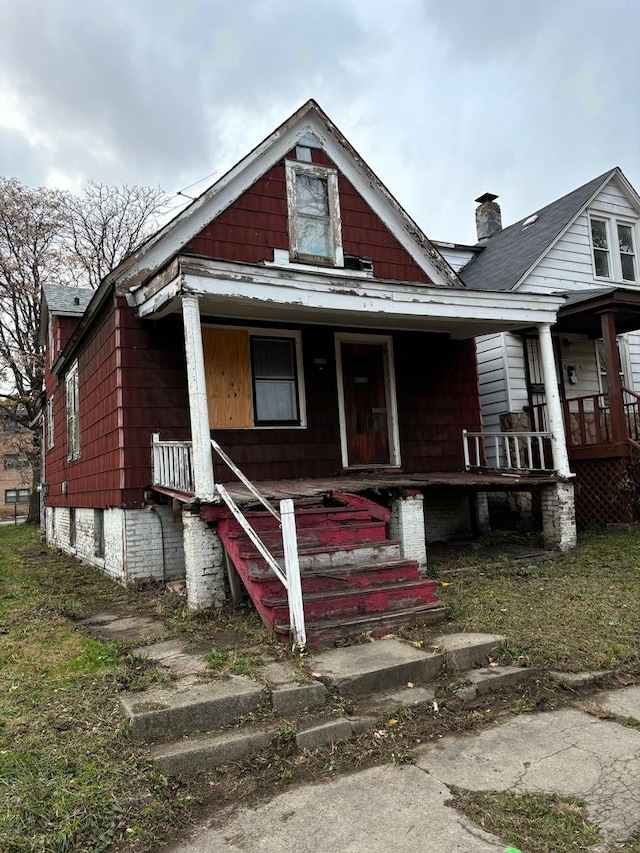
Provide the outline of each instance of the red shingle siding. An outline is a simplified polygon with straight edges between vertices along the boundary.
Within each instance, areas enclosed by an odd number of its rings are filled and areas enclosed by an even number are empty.
[[[273,259],[273,248],[289,250],[288,220],[284,161],[281,161],[256,182],[185,247],[184,252],[222,260],[255,263]],[[343,247],[345,253],[373,259],[375,276],[379,278],[429,283],[429,278],[415,262],[347,179],[340,173],[339,184]],[[313,150],[313,161],[323,165],[335,166],[323,151]],[[288,156],[295,157],[295,151]]]

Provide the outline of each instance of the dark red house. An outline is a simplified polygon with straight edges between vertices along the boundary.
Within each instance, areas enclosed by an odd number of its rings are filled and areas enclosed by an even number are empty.
[[[500,475],[465,473],[462,431],[481,432],[474,335],[533,326],[545,335],[562,301],[559,297],[469,290],[316,104],[311,100],[193,203],[107,276],[95,292],[48,287],[44,291],[43,338],[47,340],[44,491],[47,541],[88,560],[122,582],[186,577],[189,606],[200,609],[223,600],[225,564],[229,566],[232,590],[238,595],[237,571],[266,621],[285,635],[294,617],[277,574],[284,547],[286,583],[299,559],[307,629],[313,641],[364,630],[385,629],[411,619],[435,619],[440,612],[432,582],[423,579],[427,541],[470,532],[482,521],[483,493],[506,485]],[[565,436],[553,424],[548,435],[555,462],[538,458],[535,478],[521,465],[508,486],[542,490],[547,540],[568,548],[573,534],[567,507],[570,486],[558,472]],[[267,499],[296,498],[297,547],[281,543],[280,526],[291,523],[287,504],[283,520],[264,509],[239,472]],[[265,550],[244,530],[248,517]]]

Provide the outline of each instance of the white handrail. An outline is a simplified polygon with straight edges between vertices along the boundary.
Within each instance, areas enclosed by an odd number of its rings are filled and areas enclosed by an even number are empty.
[[[462,430],[464,462],[466,470],[483,468],[487,467],[485,460],[487,446],[492,445],[494,457],[489,467],[508,470],[553,470],[553,465],[546,464],[544,440],[551,440],[551,433],[530,431],[485,433]],[[535,458],[534,446],[537,450],[538,462]]]
[[[211,447],[215,450],[225,463],[231,470],[241,481],[258,501],[280,522],[280,516],[265,497],[264,498],[251,482],[235,464],[215,440],[211,438]]]

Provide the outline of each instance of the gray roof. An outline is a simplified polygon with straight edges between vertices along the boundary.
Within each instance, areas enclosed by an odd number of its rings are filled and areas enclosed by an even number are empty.
[[[610,286],[608,287],[594,288],[572,291],[563,291],[561,295],[567,296],[563,307],[580,303],[597,297],[601,297],[612,293],[619,289],[615,286]]]
[[[92,297],[95,291],[92,289],[72,286],[45,284],[43,287],[43,292],[47,307],[51,314],[70,316],[82,316]]]
[[[510,291],[545,252],[560,234],[580,212],[598,190],[618,169],[612,169],[539,210],[534,212],[537,217],[536,221],[523,230],[523,224],[529,216],[500,231],[489,240],[483,251],[470,261],[458,274],[468,288],[501,291]]]

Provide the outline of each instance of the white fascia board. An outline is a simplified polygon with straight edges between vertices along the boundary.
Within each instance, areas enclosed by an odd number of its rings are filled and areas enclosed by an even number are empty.
[[[273,311],[279,307],[290,317],[293,309],[297,312],[298,320],[304,322],[306,312],[332,315],[336,322],[347,324],[359,318],[364,321],[374,316],[381,318],[386,326],[418,320],[451,321],[451,332],[455,328],[465,337],[469,329],[496,330],[534,324],[556,322],[558,308],[564,303],[564,297],[517,293],[500,294],[499,300],[494,292],[370,281],[346,281],[342,278],[322,277],[246,265],[189,261],[182,266],[181,273],[158,289],[152,282],[146,287],[139,288],[132,296],[140,317],[157,316],[178,293],[189,293],[212,299],[214,303],[237,306],[238,317],[262,305]]]
[[[330,128],[314,109],[310,109],[295,121],[284,124],[237,164],[200,197],[136,251],[108,279],[115,281],[119,293],[151,276],[207,225],[230,205],[288,153],[306,133],[312,133],[343,175],[348,179],[425,273],[438,285],[462,288],[463,284],[454,271],[349,144]]]

